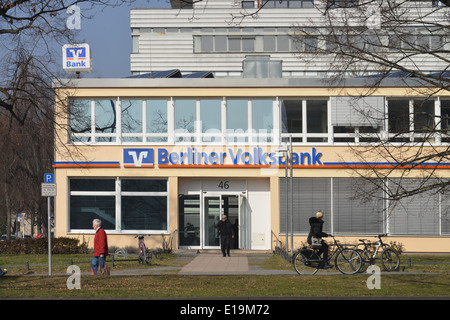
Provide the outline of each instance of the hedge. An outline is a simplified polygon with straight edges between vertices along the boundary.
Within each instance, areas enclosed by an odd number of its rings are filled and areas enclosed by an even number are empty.
[[[38,239],[21,239],[0,241],[0,254],[44,254],[48,253],[48,243],[47,238],[42,238]],[[83,242],[80,245],[80,240],[72,238],[58,237],[60,238],[52,238],[51,242],[52,248],[52,254],[66,254],[87,253],[87,244]]]

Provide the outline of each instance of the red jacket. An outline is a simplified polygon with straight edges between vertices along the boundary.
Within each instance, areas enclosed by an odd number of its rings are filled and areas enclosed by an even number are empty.
[[[94,256],[99,257],[102,253],[105,257],[106,256],[108,255],[108,249],[107,236],[103,228],[99,228],[96,232],[94,240]]]

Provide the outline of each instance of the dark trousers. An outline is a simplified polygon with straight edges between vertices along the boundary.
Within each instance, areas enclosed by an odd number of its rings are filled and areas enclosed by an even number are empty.
[[[230,255],[230,236],[228,235],[221,235],[220,238],[221,249],[223,256],[226,256],[226,254]]]
[[[322,259],[325,263],[329,263],[327,262],[328,256],[328,248],[329,248],[328,244],[324,241],[322,239],[322,247],[318,252],[320,256],[321,252],[322,254],[323,252]]]

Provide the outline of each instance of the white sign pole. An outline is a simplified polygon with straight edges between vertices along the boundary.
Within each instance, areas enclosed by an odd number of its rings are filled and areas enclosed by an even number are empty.
[[[48,200],[48,261],[48,268],[49,276],[53,275],[52,274],[52,261],[51,238],[51,197],[55,197],[56,195],[56,183],[54,183],[54,175],[52,174],[45,174],[44,177],[44,183],[41,184],[41,194],[44,198],[46,196]]]
[[[49,268],[48,266],[49,276],[53,275],[52,274],[52,259],[51,240],[51,196],[47,197],[48,201],[48,252]]]

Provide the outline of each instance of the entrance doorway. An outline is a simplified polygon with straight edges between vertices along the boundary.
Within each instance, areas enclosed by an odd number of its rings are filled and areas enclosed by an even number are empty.
[[[226,215],[233,227],[235,236],[231,243],[231,249],[247,249],[247,231],[246,198],[241,194],[212,194],[206,193],[202,196],[198,195],[180,195],[179,200],[179,232],[180,236],[179,241],[181,247],[195,248],[216,249],[220,248],[220,240],[217,227],[217,223],[221,220],[222,216]]]

